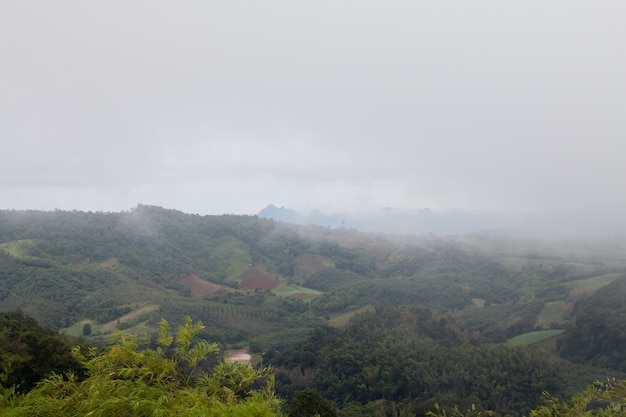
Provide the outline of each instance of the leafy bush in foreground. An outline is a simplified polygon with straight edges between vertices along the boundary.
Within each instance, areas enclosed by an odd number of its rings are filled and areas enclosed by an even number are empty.
[[[74,353],[86,367],[88,377],[81,382],[72,373],[66,376],[54,374],[25,395],[17,395],[6,389],[0,397],[0,413],[4,416],[74,416],[78,415],[111,416],[278,416],[281,403],[274,395],[274,381],[268,369],[257,370],[248,365],[221,363],[209,373],[199,372],[202,361],[211,355],[218,353],[217,345],[202,341],[193,342],[194,338],[203,327],[200,323],[194,323],[187,317],[184,325],[179,327],[176,337],[170,334],[167,321],[162,320],[157,349],[147,349],[148,340],[139,341],[136,337],[117,332],[110,346],[101,353],[91,350],[85,357],[75,348]]]

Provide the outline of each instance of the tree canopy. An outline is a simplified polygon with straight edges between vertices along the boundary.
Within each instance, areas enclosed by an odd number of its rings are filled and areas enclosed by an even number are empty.
[[[203,370],[203,364],[206,359],[218,353],[217,345],[194,339],[203,326],[200,322],[193,323],[188,316],[174,337],[170,332],[168,322],[162,320],[156,348],[149,348],[150,338],[142,339],[117,331],[110,345],[101,352],[91,349],[84,354],[77,347],[73,352],[87,370],[87,377],[82,380],[72,373],[51,375],[26,394],[21,396],[5,388],[0,403],[0,413],[4,416],[74,416],[78,415],[113,416],[279,416],[281,402],[274,394],[274,381],[269,369],[256,369],[248,365],[221,362],[209,371]]]

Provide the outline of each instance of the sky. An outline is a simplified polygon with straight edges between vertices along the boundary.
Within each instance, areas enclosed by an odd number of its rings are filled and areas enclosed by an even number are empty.
[[[123,211],[144,203],[200,214],[254,214],[269,204],[305,211],[318,209],[327,212],[420,208],[489,211],[526,210],[558,210],[595,205],[609,205],[623,198],[626,175],[626,4],[623,0],[591,1],[389,1],[347,0],[320,1],[64,0],[54,1],[0,0],[0,209]]]

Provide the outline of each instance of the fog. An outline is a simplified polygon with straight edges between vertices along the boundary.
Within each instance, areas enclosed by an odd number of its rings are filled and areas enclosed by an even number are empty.
[[[143,202],[200,214],[254,214],[271,203],[309,213],[377,213],[385,207],[407,212],[426,207],[438,212],[456,209],[485,213],[514,212],[559,212],[623,206],[626,94],[626,29],[623,23],[626,7],[624,1],[479,2],[396,2],[350,1],[303,3],[283,1],[265,2],[142,1],[0,1],[0,139],[0,208],[121,211]]]

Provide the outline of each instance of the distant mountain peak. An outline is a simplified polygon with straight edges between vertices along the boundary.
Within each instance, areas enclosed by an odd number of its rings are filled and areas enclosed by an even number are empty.
[[[303,215],[292,209],[288,209],[284,207],[277,207],[273,204],[269,204],[266,208],[262,209],[258,214],[258,217],[265,218],[273,219],[273,220],[299,224],[304,224],[308,223],[307,217]]]

